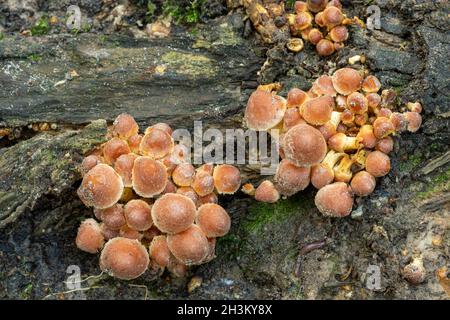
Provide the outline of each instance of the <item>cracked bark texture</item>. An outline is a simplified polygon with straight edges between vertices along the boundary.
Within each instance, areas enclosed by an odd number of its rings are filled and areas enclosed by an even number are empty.
[[[394,299],[449,299],[435,274],[439,268],[449,267],[450,156],[449,151],[449,64],[450,40],[448,26],[448,4],[443,1],[379,1],[382,15],[381,30],[372,31],[351,27],[350,39],[343,50],[326,59],[318,57],[310,45],[298,54],[289,53],[282,42],[263,47],[256,36],[244,37],[248,32],[239,5],[231,15],[213,20],[193,33],[180,28],[171,37],[163,39],[136,39],[123,35],[101,36],[93,34],[60,35],[26,38],[11,35],[0,41],[0,125],[13,140],[0,145],[0,286],[0,298],[72,299],[77,298],[153,299],[176,298]],[[292,198],[273,205],[258,204],[242,195],[220,199],[233,218],[231,234],[218,242],[216,260],[193,269],[190,274],[203,277],[203,285],[190,294],[185,290],[188,279],[173,279],[168,282],[150,273],[130,282],[115,280],[104,275],[82,283],[91,290],[64,295],[67,266],[79,265],[83,277],[99,274],[98,257],[76,250],[74,240],[79,222],[91,214],[76,197],[75,191],[80,179],[77,169],[84,153],[104,139],[106,124],[98,119],[110,121],[121,112],[128,112],[135,116],[142,128],[153,122],[166,121],[175,127],[190,125],[194,119],[203,120],[206,127],[229,128],[238,126],[249,94],[258,83],[282,82],[284,95],[293,85],[306,90],[315,78],[347,64],[348,58],[356,54],[366,54],[367,66],[381,81],[384,88],[395,88],[402,102],[420,100],[424,106],[424,123],[417,134],[406,134],[396,139],[391,172],[378,182],[376,191],[367,198],[357,200],[351,218],[335,220],[322,217],[312,203],[315,192],[311,187]],[[422,256],[427,273],[425,283],[413,287],[402,278],[401,269],[416,255]],[[300,278],[293,275],[300,246],[325,238],[327,245],[300,258]],[[373,291],[366,287],[368,265],[377,265],[381,272],[381,288]],[[365,3],[343,1],[345,10],[352,16],[365,17]],[[27,126],[46,122],[57,124],[57,129],[40,133],[32,132]],[[70,69],[75,69],[80,76],[55,87]],[[241,167],[247,175],[255,177],[250,168]]]

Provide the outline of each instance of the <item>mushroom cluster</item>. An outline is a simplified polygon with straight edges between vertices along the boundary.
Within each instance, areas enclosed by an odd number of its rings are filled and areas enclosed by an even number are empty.
[[[286,99],[276,93],[280,86],[276,84],[259,86],[250,96],[245,112],[245,121],[248,128],[259,131],[264,130],[271,132],[273,137],[278,140],[281,160],[273,181],[265,180],[255,189],[250,183],[243,186],[242,191],[255,197],[256,200],[271,203],[276,202],[282,196],[288,197],[306,188],[310,183],[319,190],[315,197],[315,204],[321,213],[328,216],[341,217],[349,215],[352,210],[354,196],[364,197],[372,193],[376,185],[376,178],[384,176],[390,171],[391,163],[388,155],[393,149],[393,137],[404,131],[415,132],[420,128],[422,121],[421,113],[422,107],[419,102],[407,103],[403,110],[396,111],[396,93],[392,90],[381,90],[381,82],[373,75],[363,76],[364,72],[347,67],[336,70],[331,76],[323,75],[317,78],[308,92],[293,87],[288,93]],[[275,135],[271,129],[279,129]]]
[[[289,24],[291,35],[297,38],[291,38],[288,44],[288,48],[293,51],[297,48],[303,47],[302,39],[316,46],[317,53],[321,56],[328,56],[344,47],[344,42],[348,39],[349,33],[346,26],[353,23],[354,19],[347,18],[342,11],[342,6],[339,0],[310,0],[306,1],[295,1],[295,14],[288,14],[287,19]]]
[[[102,270],[117,278],[129,280],[140,276],[149,268],[166,268],[176,276],[184,276],[188,266],[206,263],[215,257],[215,239],[228,233],[231,223],[230,216],[218,203],[218,194],[233,194],[240,188],[241,182],[240,170],[229,164],[220,165],[204,164],[196,168],[190,162],[190,150],[182,144],[176,144],[172,137],[172,129],[166,123],[158,123],[147,128],[144,134],[139,134],[139,128],[134,118],[127,114],[120,114],[114,122],[109,134],[111,138],[98,149],[84,158],[81,165],[82,181],[77,193],[82,202],[88,207],[92,207],[95,218],[86,219],[80,225],[76,239],[76,244],[79,249],[94,254],[101,251],[100,266]]]

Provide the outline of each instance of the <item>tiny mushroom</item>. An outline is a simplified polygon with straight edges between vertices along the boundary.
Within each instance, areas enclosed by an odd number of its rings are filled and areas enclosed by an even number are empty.
[[[342,68],[335,71],[332,77],[333,84],[335,89],[338,93],[346,96],[360,89],[362,84],[363,80],[359,72],[354,69],[346,67],[347,68]]]
[[[277,202],[280,198],[280,194],[272,182],[268,180],[265,180],[256,188],[254,198],[255,196],[255,200],[263,202],[272,203],[273,203]]]
[[[139,128],[135,120],[131,115],[125,113],[121,113],[115,120],[113,124],[113,133],[117,135],[120,138],[127,139],[137,134],[138,134]]]
[[[195,176],[195,169],[192,164],[188,163],[181,163],[173,170],[172,175],[172,179],[175,184],[181,187],[185,187],[189,186],[193,183]]]
[[[152,261],[157,265],[162,268],[167,267],[169,264],[170,260],[170,256],[171,254],[167,244],[167,237],[164,235],[156,235],[152,240],[149,247],[149,254]]]
[[[90,253],[96,253],[100,251],[104,244],[104,237],[101,229],[99,224],[94,219],[90,218],[83,221],[79,227],[76,239],[76,243],[77,247],[83,251]]]
[[[94,209],[95,214],[96,216],[100,215],[102,221],[107,228],[113,230],[119,230],[122,226],[126,224],[126,221],[124,216],[123,205],[121,204],[117,204],[105,209]]]
[[[153,225],[151,214],[151,207],[148,203],[144,201],[139,199],[135,199],[128,202],[124,207],[124,214],[126,221],[127,225],[131,228],[138,231],[144,231],[149,229]]]
[[[132,185],[135,192],[139,195],[143,197],[153,197],[163,192],[166,186],[168,179],[168,177],[165,166],[160,162],[149,157],[144,156],[140,156],[135,159],[134,164],[132,171]]]
[[[286,103],[285,99],[266,90],[258,89],[252,93],[248,101],[245,113],[245,120],[248,128],[255,130],[267,130],[273,128],[282,121],[286,108]]]
[[[216,189],[219,194],[233,194],[238,191],[241,185],[241,177],[239,169],[231,165],[227,164],[223,164],[215,167],[213,174],[214,184]]]
[[[139,149],[141,154],[150,157],[154,159],[160,159],[164,157],[172,152],[174,147],[174,143],[173,139],[170,134],[160,129],[151,127],[144,136],[141,141]]]
[[[303,119],[308,123],[312,125],[322,125],[329,121],[331,117],[332,112],[335,105],[334,100],[331,96],[325,95],[315,98],[311,99],[305,102],[300,108],[300,112]]]
[[[225,235],[229,232],[231,224],[231,219],[227,212],[218,204],[209,203],[201,206],[198,209],[196,217],[196,223],[202,230],[206,236],[206,237],[211,238],[220,237]]]
[[[181,232],[187,229],[194,221],[196,213],[196,207],[193,201],[189,198],[180,194],[168,193],[157,199],[153,205],[151,211],[153,222],[157,228],[161,231],[169,234],[173,234]]]
[[[376,185],[376,181],[373,175],[372,175],[366,171],[360,171],[356,173],[352,179],[350,184],[353,191],[355,195],[360,196],[366,196],[370,194],[374,191]]]
[[[286,196],[290,196],[304,189],[309,185],[310,181],[310,167],[299,167],[287,159],[283,159],[279,164],[276,173],[274,180],[275,180],[277,189],[282,195]]]
[[[179,261],[186,265],[193,265],[201,263],[209,253],[210,248],[207,237],[200,227],[194,224],[192,224],[185,230],[176,234],[169,234],[167,237],[167,243],[169,248],[171,252],[175,257]]]
[[[336,217],[343,217],[348,215],[351,213],[353,204],[353,196],[351,192],[350,188],[346,183],[342,182],[335,182],[325,186],[318,191],[315,197],[315,204],[321,213],[327,216]]]
[[[102,159],[97,155],[95,155],[91,154],[83,159],[80,170],[83,176],[90,170],[98,164],[102,163]]]
[[[108,241],[105,245],[101,253],[100,260],[100,266],[102,270],[117,278],[125,280],[129,280],[137,278],[147,270],[149,263],[149,256],[146,249],[138,240],[134,240],[121,237],[117,237]]]
[[[134,164],[135,159],[139,156],[133,153],[129,153],[127,154],[123,154],[116,159],[114,166],[115,171],[120,175],[123,181],[124,186],[127,187],[132,187],[132,171]]]
[[[119,138],[112,138],[111,140],[107,141],[103,147],[103,152],[104,158],[107,164],[113,164],[119,156],[130,153],[131,151],[129,146],[126,141],[123,140]]]
[[[391,165],[390,166],[390,161],[389,156],[388,156],[384,153],[380,151],[372,151],[367,155],[366,162],[365,167],[366,165],[366,171],[371,174],[375,177],[380,177],[385,175],[389,173]]]

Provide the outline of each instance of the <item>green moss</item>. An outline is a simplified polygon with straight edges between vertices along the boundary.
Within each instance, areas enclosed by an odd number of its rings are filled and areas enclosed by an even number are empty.
[[[22,291],[21,294],[21,298],[26,300],[30,298],[31,296],[32,291],[33,287],[33,284],[32,283],[28,284]]]
[[[308,210],[313,207],[313,202],[311,198],[300,192],[296,195],[287,199],[281,200],[274,204],[260,203],[255,203],[250,209],[249,216],[243,224],[243,228],[248,232],[260,232],[266,225],[281,222],[289,218],[298,214],[299,212]]]
[[[287,0],[286,3],[286,7],[290,9],[294,8],[294,7],[296,0]]]
[[[173,0],[168,0],[164,2],[162,10],[163,10],[163,15],[171,16],[176,24],[184,23],[187,24],[194,24],[199,22],[202,12],[202,7],[206,0],[196,0],[190,1],[186,4],[180,4],[179,1]]]
[[[33,62],[37,62],[41,60],[43,58],[40,55],[36,54],[30,54],[32,55],[28,56],[28,60],[32,61]]]
[[[31,32],[32,36],[39,36],[44,35],[49,33],[51,29],[51,25],[50,25],[48,20],[47,17],[41,17],[31,29]]]
[[[450,187],[450,169],[447,169],[446,171],[440,174],[433,178],[424,191],[420,192],[417,193],[417,197],[420,199],[424,199],[432,197],[435,193],[438,193],[444,191],[448,191]]]
[[[415,154],[408,156],[408,158],[405,162],[401,162],[399,165],[399,170],[402,172],[409,172],[419,165],[421,162],[422,164],[422,155],[420,154]]]
[[[4,39],[5,37],[3,33],[1,31],[0,33],[0,41]]]

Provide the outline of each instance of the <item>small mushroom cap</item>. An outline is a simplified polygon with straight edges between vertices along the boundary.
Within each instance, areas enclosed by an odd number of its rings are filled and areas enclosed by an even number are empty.
[[[379,106],[381,102],[381,97],[379,94],[375,93],[370,93],[366,95],[366,98],[368,102],[368,106],[373,109]]]
[[[407,123],[407,130],[410,132],[414,132],[418,131],[422,123],[422,119],[421,115],[417,112],[406,112],[404,113]]]
[[[103,148],[103,152],[104,158],[107,164],[114,164],[114,163],[119,156],[130,153],[131,151],[126,141],[123,140],[118,138],[112,138],[112,139],[106,142]]]
[[[403,277],[409,282],[414,285],[417,285],[425,281],[426,277],[426,270],[423,264],[423,259],[421,258],[414,258],[412,262],[407,265],[403,268],[402,273]]]
[[[376,181],[373,175],[372,175],[366,171],[360,171],[354,175],[351,181],[351,187],[354,193],[355,194],[359,196],[366,196],[370,194],[374,191],[376,185]]]
[[[324,9],[322,18],[324,23],[327,27],[329,30],[338,25],[341,24],[344,19],[344,16],[339,8],[332,6],[331,6]]]
[[[206,236],[200,227],[196,225],[192,225],[185,230],[179,233],[170,235],[167,236],[167,243],[169,248],[174,257],[184,264],[189,265],[193,265],[201,263],[205,258],[208,255],[210,247]]]
[[[316,13],[320,11],[324,10],[328,2],[328,0],[307,0],[307,6],[310,11]]]
[[[132,173],[132,185],[134,190],[139,196],[144,197],[152,197],[159,194],[163,192],[166,186],[168,179],[168,177],[165,166],[160,162],[145,156],[141,156],[135,159],[133,168]]]
[[[160,231],[171,234],[182,232],[188,228],[194,221],[196,213],[196,207],[193,201],[185,195],[169,193],[162,196],[156,200],[152,207],[151,213],[154,224]]]
[[[126,224],[120,228],[119,232],[119,236],[124,238],[141,241],[143,237],[143,234],[140,232],[131,228],[127,225]]]
[[[348,215],[351,213],[353,204],[353,195],[349,190],[349,186],[343,182],[336,182],[325,186],[318,191],[315,197],[315,204],[321,213],[327,216],[336,217],[343,217]]]
[[[268,203],[273,203],[277,202],[280,198],[280,194],[272,182],[268,180],[265,180],[256,188],[255,193],[255,200]]]
[[[300,12],[296,14],[294,22],[294,28],[297,32],[305,29],[310,27],[312,23],[313,17],[310,12]]]
[[[171,254],[167,244],[167,239],[165,235],[158,235],[153,238],[149,247],[149,254],[152,261],[158,265],[158,266],[163,268],[168,266],[170,261],[170,258]]]
[[[413,102],[408,102],[406,106],[409,111],[414,112],[421,113],[423,109],[421,104],[420,102],[416,102],[412,103]]]
[[[223,164],[215,167],[213,172],[214,184],[216,189],[219,194],[232,194],[236,192],[240,188],[241,184],[241,177],[239,169],[231,165],[227,164]]]
[[[127,141],[130,148],[131,152],[138,154],[139,152],[140,143],[141,143],[143,136],[140,134],[136,134],[132,136],[127,140]]]
[[[315,125],[323,125],[331,119],[331,114],[335,105],[334,100],[331,96],[326,95],[322,96],[308,100],[300,109],[301,115],[304,120],[310,124]]]
[[[162,194],[171,193],[176,193],[177,191],[177,187],[169,178],[166,185],[166,186],[163,192],[162,193]]]
[[[304,12],[308,10],[307,3],[303,1],[295,1],[294,7],[295,13]]]
[[[296,193],[305,189],[309,185],[310,181],[310,167],[298,167],[292,162],[286,159],[283,159],[278,166],[275,177],[276,188],[281,194],[286,196],[290,196]]]
[[[139,129],[138,125],[135,120],[131,115],[124,113],[122,113],[117,117],[113,123],[113,133],[117,135],[121,138],[127,139],[138,133]]]
[[[320,96],[324,95],[332,97],[335,97],[337,93],[336,92],[333,86],[332,79],[330,76],[326,75],[322,75],[314,81],[313,85],[311,89],[316,95]],[[334,98],[332,103],[334,108]]]
[[[188,267],[184,264],[178,261],[177,260],[177,259],[172,256],[171,257],[170,262],[167,268],[171,275],[175,277],[181,278],[185,277],[188,271]]]
[[[113,230],[109,228],[103,223],[101,223],[100,226],[102,234],[105,240],[109,240],[119,236],[119,230]]]
[[[172,179],[175,184],[179,186],[184,187],[190,186],[193,182],[195,177],[195,169],[192,164],[188,163],[181,163],[173,170],[172,175]]]
[[[299,124],[290,129],[281,140],[281,144],[286,158],[290,160],[298,166],[310,166],[320,162],[325,157],[327,150],[327,144],[320,131],[309,125],[305,124]]]
[[[407,129],[407,125],[408,123],[406,118],[404,114],[397,112],[392,112],[389,118],[396,132],[402,132],[406,130]]]
[[[347,40],[349,35],[347,27],[343,26],[337,26],[333,28],[332,28],[329,33],[330,38],[335,42],[341,43]]]
[[[333,182],[334,178],[334,171],[326,165],[321,163],[320,163],[311,167],[311,183],[316,189],[320,189],[326,185],[327,185]]]
[[[376,93],[380,90],[381,86],[381,83],[378,78],[372,75],[368,75],[363,81],[362,86],[362,90],[367,93]]]
[[[165,123],[159,122],[161,123],[157,123],[146,129],[145,135],[146,134],[152,130],[150,129],[158,129],[164,131],[169,135],[172,136],[173,131],[171,127],[166,123]]]
[[[357,114],[363,115],[363,114],[367,113],[368,109],[368,102],[365,96],[362,94],[358,92],[352,92],[347,98],[347,105],[349,109],[352,113]]]
[[[378,117],[374,122],[373,124],[374,134],[378,139],[381,139],[395,132],[395,129],[392,123],[389,118],[383,117]]]
[[[216,194],[214,193],[210,193],[210,194],[200,197],[199,197],[198,201],[198,205],[202,205],[208,203],[218,203],[218,198]]]
[[[290,38],[287,43],[286,45],[289,50],[293,52],[300,52],[302,49],[303,51],[304,45],[303,40],[299,38]]]
[[[283,119],[283,130],[286,131],[298,124],[305,123],[307,122],[302,118],[298,109],[296,108],[289,108],[288,110],[287,108],[285,115]]]
[[[132,187],[132,171],[134,164],[135,159],[139,156],[133,153],[127,153],[129,154],[124,154],[118,157],[115,162],[114,167],[115,171],[120,175],[123,181],[124,186],[127,187]]]
[[[202,205],[198,209],[197,214],[195,222],[202,230],[207,237],[210,238],[220,237],[225,235],[229,232],[231,225],[231,219],[227,212],[221,206],[217,204],[210,203]]]
[[[317,43],[316,48],[317,53],[321,56],[328,56],[334,53],[335,49],[333,42],[327,39],[322,39]]]
[[[326,26],[325,25],[323,18],[323,12],[319,12],[315,15],[314,19],[315,23],[319,26],[322,27]]]
[[[148,203],[144,201],[139,199],[135,199],[128,202],[124,207],[124,213],[126,221],[128,226],[133,229],[139,231],[144,231],[149,229],[153,225],[151,214],[151,207]]]
[[[320,30],[316,28],[312,28],[309,32],[308,34],[308,38],[310,42],[314,45],[316,45],[320,42],[319,41],[323,39],[323,35],[321,31]]]
[[[147,230],[143,232],[143,238],[147,240],[152,241],[156,236],[161,235],[161,234],[160,230],[153,225],[152,227]]]
[[[81,200],[86,206],[101,209],[109,208],[119,201],[122,195],[124,188],[122,178],[115,172],[113,168],[105,164],[99,164],[93,168],[84,176],[81,184],[77,192],[78,195]]]
[[[76,240],[76,244],[79,249],[86,252],[91,253],[96,253],[100,251],[104,244],[104,237],[101,230],[100,226],[94,219],[90,218],[83,221],[79,226],[77,235]]]
[[[96,216],[100,216],[102,221],[108,229],[115,230],[119,230],[122,226],[126,224],[126,221],[124,216],[123,207],[121,204],[116,203],[116,204],[109,208],[103,209],[94,209],[94,212]]]
[[[378,140],[376,144],[375,149],[382,152],[386,154],[388,154],[393,150],[394,144],[393,138],[389,136],[382,139]]]
[[[362,125],[357,136],[358,137],[362,139],[361,143],[363,144],[365,148],[367,148],[371,149],[375,147],[377,140],[377,139],[374,134],[372,125]]]
[[[371,174],[375,177],[381,177],[389,173],[391,165],[390,164],[390,158],[385,153],[378,151],[373,151],[368,154],[366,160],[366,171]]]
[[[129,280],[137,278],[147,270],[149,263],[149,256],[145,247],[138,241],[121,237],[117,237],[108,241],[102,251],[100,258],[100,267],[102,271],[105,271],[114,277],[125,280]]]
[[[274,95],[270,92],[263,90],[256,90],[251,95],[248,101],[244,118],[249,129],[264,131],[272,128],[282,121],[286,108],[286,103],[284,99],[278,95]]]
[[[172,137],[165,131],[155,128],[150,128],[144,136],[141,141],[140,146],[140,153],[144,155],[148,156],[154,159],[160,159],[164,157],[172,152],[174,147],[174,142]]]
[[[357,91],[361,88],[362,82],[362,78],[360,74],[355,70],[351,68],[341,68],[334,72],[332,79],[335,90],[340,94],[345,95],[345,96],[349,95],[353,92]]]
[[[178,188],[176,193],[187,197],[193,201],[196,206],[198,205],[199,197],[198,195],[192,187],[182,187]]]
[[[84,158],[81,164],[80,170],[83,176],[90,170],[98,164],[102,163],[102,159],[99,156],[95,155],[88,155],[88,156]]]
[[[304,91],[300,89],[296,88],[292,88],[288,93],[287,98],[287,108],[300,107],[305,101],[309,99],[308,94]]]
[[[206,172],[202,171],[198,171],[195,176],[194,180],[192,183],[192,187],[196,193],[200,196],[205,196],[213,192],[215,187],[214,184],[214,180],[212,175]]]

